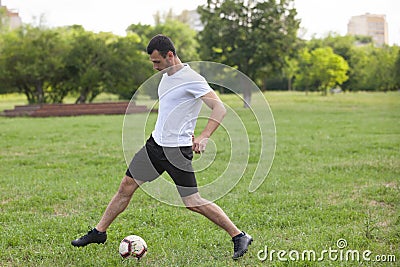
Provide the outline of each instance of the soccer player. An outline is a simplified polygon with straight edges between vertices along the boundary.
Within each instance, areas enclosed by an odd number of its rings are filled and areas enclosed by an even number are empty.
[[[219,206],[201,197],[198,191],[196,179],[192,166],[193,151],[200,154],[205,151],[208,139],[218,127],[226,114],[226,110],[222,102],[203,77],[188,66],[182,63],[177,54],[173,42],[167,36],[159,34],[153,37],[146,48],[155,69],[164,73],[158,86],[159,108],[155,128],[143,147],[135,154],[121,182],[118,190],[109,203],[102,217],[96,226],[85,235],[71,242],[73,246],[81,247],[93,243],[104,243],[107,238],[106,230],[114,220],[128,205],[134,192],[145,182],[149,182],[159,177],[163,172],[167,172],[174,182],[183,202],[188,209],[201,214],[226,231],[230,236],[234,244],[233,259],[237,259],[245,254],[253,239],[249,234],[239,230]],[[203,102],[212,110],[209,119],[201,134],[194,138],[194,127]]]

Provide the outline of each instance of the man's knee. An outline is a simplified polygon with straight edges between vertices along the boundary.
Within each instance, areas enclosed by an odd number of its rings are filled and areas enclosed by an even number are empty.
[[[118,190],[118,194],[124,196],[132,196],[132,195],[139,186],[141,184],[134,179],[128,176],[124,176],[124,177],[121,182]]]
[[[205,205],[210,204],[211,202],[201,197],[199,193],[197,193],[184,197],[182,197],[183,202],[188,209],[192,211],[199,212],[201,211],[201,207]]]

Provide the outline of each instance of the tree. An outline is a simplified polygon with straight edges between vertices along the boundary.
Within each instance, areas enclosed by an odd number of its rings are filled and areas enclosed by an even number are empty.
[[[45,103],[52,100],[48,96],[48,92],[54,92],[56,83],[60,81],[54,78],[65,68],[63,61],[65,50],[65,44],[62,40],[58,32],[52,29],[26,26],[14,31],[3,34],[3,43],[0,54],[0,84],[9,91],[22,93],[26,95],[29,103]]]
[[[395,77],[396,77],[395,80],[396,86],[395,84],[396,89],[400,89],[400,48],[398,47],[397,57],[396,60],[394,69]]]
[[[123,99],[131,99],[136,91],[144,81],[150,77],[153,72],[151,64],[148,61],[148,56],[142,46],[140,36],[134,33],[128,33],[127,37],[119,37],[106,45],[111,52],[111,57],[106,63],[105,68],[109,74],[107,79],[105,82],[106,86],[105,91],[111,93],[116,94]]]
[[[373,90],[373,88],[368,84],[368,80],[370,64],[369,52],[367,52],[371,49],[370,45],[365,47],[353,47],[351,50],[351,55],[348,60],[349,68],[349,73],[348,71],[349,78],[343,85],[343,89],[348,91],[369,90]]]
[[[389,47],[388,45],[383,47],[379,47],[372,49],[369,55],[368,81],[368,84],[371,85],[374,90],[386,91],[393,90],[397,89],[397,80],[400,73],[396,71],[396,61],[399,50],[398,46]]]
[[[162,17],[156,19],[156,25],[154,26],[137,24],[132,24],[127,28],[127,32],[135,34],[140,37],[140,41],[142,50],[145,51],[148,43],[152,37],[158,34],[162,34],[166,35],[172,39],[177,49],[177,52],[180,58],[185,62],[192,61],[196,61],[200,59],[198,52],[199,45],[196,39],[197,33],[195,30],[191,29],[189,25],[176,19],[173,15],[169,14],[164,20]]]
[[[70,28],[69,40],[71,47],[68,54],[65,59],[65,66],[67,73],[68,80],[65,85],[72,89],[72,92],[79,94],[75,102],[78,103],[92,102],[97,95],[104,91],[104,85],[107,78],[107,73],[105,70],[105,66],[109,57],[110,53],[107,49],[105,40],[110,36],[108,35],[104,36],[86,31],[81,26],[77,25]]]
[[[318,48],[331,47],[334,53],[344,58],[349,65],[349,69],[347,74],[350,78],[341,85],[343,90],[356,90],[365,89],[366,87],[364,73],[365,75],[365,68],[368,68],[368,63],[364,60],[369,59],[364,57],[364,54],[368,48],[369,49],[373,44],[372,38],[367,36],[352,36],[350,35],[342,36],[332,33],[330,33],[327,37],[320,39],[313,39],[308,42],[307,46],[310,50],[314,50]]]
[[[228,65],[235,68],[244,73],[250,78],[255,81],[263,80],[266,74],[275,72],[281,69],[284,65],[285,57],[292,55],[297,42],[297,31],[299,28],[299,21],[295,18],[297,14],[296,10],[292,6],[293,0],[282,0],[278,2],[272,0],[266,1],[246,0],[208,0],[206,5],[200,6],[198,8],[204,28],[199,34],[199,38],[201,57],[206,60],[214,61]],[[246,86],[243,90],[245,108],[250,104],[251,96],[251,91]]]
[[[288,89],[290,92],[293,88],[292,89],[293,80],[299,70],[299,64],[297,59],[296,58],[292,58],[286,57],[285,60],[285,64],[282,70],[284,77],[287,79],[288,83]]]
[[[327,94],[327,90],[341,84],[348,79],[347,72],[349,67],[346,61],[340,56],[334,53],[330,47],[326,47],[324,48],[318,48],[310,52],[308,50],[304,50],[301,55],[302,61],[300,68],[301,72],[296,78],[296,85],[307,90],[310,88],[320,91],[325,95]]]
[[[179,21],[175,19],[168,19],[165,23],[161,24],[157,24],[154,28],[154,34],[162,33],[170,37],[173,41],[176,47],[178,56],[180,57],[183,62],[196,61],[200,59],[198,52],[199,44],[196,39],[197,33],[195,30],[191,29],[189,25],[185,23]]]

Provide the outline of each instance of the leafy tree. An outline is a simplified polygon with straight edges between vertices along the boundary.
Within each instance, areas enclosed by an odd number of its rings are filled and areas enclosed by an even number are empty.
[[[143,39],[135,33],[128,31],[127,36],[123,37],[117,36],[110,33],[98,33],[88,32],[78,25],[70,26],[68,38],[72,47],[66,59],[66,67],[69,79],[65,85],[78,95],[76,103],[92,102],[96,96],[102,92],[107,92],[115,94],[124,99],[130,99],[141,84],[151,75],[152,71],[151,64],[148,63],[148,57],[143,46]],[[145,28],[138,27],[137,29],[146,29]]]
[[[106,92],[108,92],[119,95],[120,98],[125,99],[131,99],[135,92],[145,80],[149,78],[153,72],[151,64],[148,61],[148,56],[142,46],[140,37],[134,33],[128,33],[127,37],[119,37],[107,44],[108,49],[112,52],[110,60],[106,63],[105,68],[110,75],[105,82],[106,86]]]
[[[104,91],[104,87],[107,76],[105,69],[106,64],[110,54],[106,47],[106,38],[110,36],[104,36],[86,31],[79,25],[70,28],[69,40],[71,47],[65,61],[68,80],[66,84],[70,89],[78,95],[78,96],[75,102],[80,103],[91,102],[99,94]]]
[[[326,37],[321,39],[313,39],[308,42],[307,46],[310,50],[314,50],[318,48],[331,47],[334,53],[339,55],[345,59],[349,65],[349,69],[347,74],[350,78],[341,85],[343,90],[356,90],[365,89],[365,68],[368,68],[368,64],[364,55],[366,51],[365,47],[371,47],[373,44],[371,37],[363,36],[352,36],[350,35],[342,36],[332,33]]]
[[[351,50],[351,55],[348,60],[349,68],[349,73],[348,71],[349,78],[343,85],[343,90],[354,91],[372,89],[368,84],[368,80],[370,64],[369,52],[367,52],[371,49],[370,45],[365,47],[353,47]]]
[[[399,50],[399,46],[388,47],[390,46],[383,46],[385,47],[374,48],[369,55],[368,82],[367,80],[368,85],[372,87],[373,90],[387,91],[397,89],[397,81],[399,73],[400,72],[396,72],[396,61]]]
[[[288,83],[288,89],[290,92],[293,88],[292,83],[293,85],[293,80],[298,72],[299,70],[299,64],[297,59],[293,57],[292,58],[286,57],[285,60],[285,64],[282,70],[284,77],[287,79]]]
[[[170,18],[171,14],[169,17],[165,18],[165,23],[163,19],[158,19],[159,23],[154,26],[137,24],[133,24],[128,27],[127,31],[135,34],[140,37],[143,51],[145,51],[148,43],[152,37],[158,34],[162,34],[166,35],[172,39],[177,50],[178,55],[182,61],[186,62],[191,61],[196,61],[200,59],[197,51],[199,46],[199,45],[196,39],[197,33],[195,30],[191,29],[189,25],[178,20],[174,18]]]
[[[341,84],[349,78],[346,74],[349,68],[346,61],[340,56],[334,53],[330,47],[323,48],[318,48],[310,52],[308,50],[304,50],[301,55],[302,61],[300,69],[301,69],[301,73],[296,78],[296,85],[306,90],[309,88],[321,91],[325,95],[327,94],[327,90]]]
[[[138,44],[136,45],[140,45],[139,50],[144,51],[146,51],[146,47],[151,38],[154,34],[154,27],[155,26],[138,23],[140,24],[132,24],[128,26],[126,30],[128,34],[135,34],[140,40]]]
[[[266,74],[275,72],[284,66],[285,57],[292,55],[297,42],[297,31],[299,27],[299,22],[296,18],[297,13],[295,9],[290,6],[294,2],[290,0],[273,1],[275,0],[264,1],[248,0],[208,0],[206,5],[200,6],[198,8],[204,28],[199,34],[201,57],[205,60],[215,61],[221,63],[234,67],[248,76],[253,80],[260,84]],[[249,88],[245,87],[243,91],[246,106],[250,104],[251,92]]]
[[[56,30],[27,26],[11,32],[3,34],[3,43],[0,54],[0,83],[7,91],[18,92],[25,94],[29,103],[45,103],[52,100],[48,96],[48,92],[55,92],[58,81],[55,77],[64,69],[63,59],[65,51],[65,44]]]
[[[396,89],[400,89],[400,48],[398,47],[397,57],[396,60],[394,70],[395,76],[396,78],[395,77],[396,86],[395,84]]]
[[[200,59],[198,53],[198,49],[199,45],[196,39],[197,33],[195,30],[191,29],[189,25],[174,19],[168,20],[162,24],[157,24],[154,29],[154,35],[161,33],[171,37],[177,50],[178,55],[183,62],[196,61]]]

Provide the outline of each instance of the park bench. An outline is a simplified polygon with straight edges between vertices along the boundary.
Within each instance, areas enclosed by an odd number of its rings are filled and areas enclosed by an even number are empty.
[[[14,107],[14,109],[4,110],[4,115],[8,117],[16,117],[20,116],[39,117],[64,116],[96,115],[109,115],[126,114],[146,112],[150,111],[143,105],[136,105],[132,102],[129,106],[129,102],[104,102],[102,103],[96,103],[74,104],[50,104],[28,105],[19,105]]]

